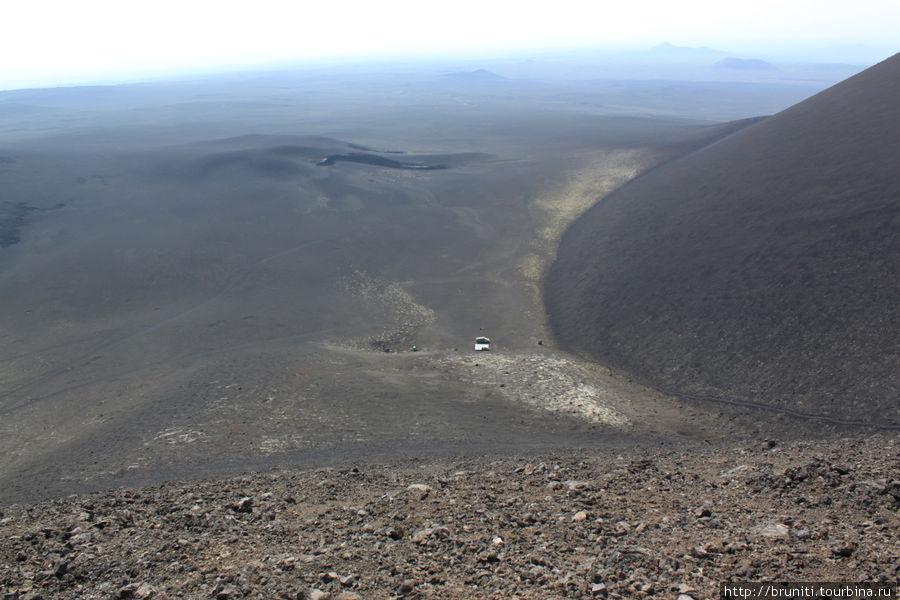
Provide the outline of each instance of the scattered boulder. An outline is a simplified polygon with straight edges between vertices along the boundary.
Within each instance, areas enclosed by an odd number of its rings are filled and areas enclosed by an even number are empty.
[[[411,484],[406,488],[406,492],[411,496],[419,500],[425,499],[433,490],[431,487],[425,484],[418,484]]]
[[[857,548],[857,544],[853,542],[841,542],[831,546],[831,551],[835,556],[845,558],[849,557],[853,555]]]
[[[232,509],[236,512],[241,513],[251,513],[253,509],[253,502],[252,498],[248,497],[242,497],[239,501],[232,505]]]
[[[761,537],[768,538],[789,540],[791,531],[790,527],[782,523],[770,523],[759,527],[754,530],[755,534]]]

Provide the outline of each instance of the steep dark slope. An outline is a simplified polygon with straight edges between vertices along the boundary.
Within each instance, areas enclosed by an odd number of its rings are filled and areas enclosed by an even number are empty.
[[[660,387],[682,394],[763,403],[780,409],[844,420],[900,424],[900,272],[900,54],[895,56],[795,106],[643,176],[596,205],[566,235],[546,282],[545,297],[552,325],[561,344]]]

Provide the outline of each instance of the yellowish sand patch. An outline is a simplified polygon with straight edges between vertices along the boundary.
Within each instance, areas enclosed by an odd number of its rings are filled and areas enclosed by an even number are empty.
[[[528,207],[534,226],[534,235],[527,251],[518,262],[518,270],[525,279],[535,283],[541,280],[546,270],[555,259],[559,242],[567,228],[599,200],[632,179],[652,162],[651,156],[646,150],[625,150],[605,151],[586,160],[578,167],[564,173],[560,178],[560,183],[550,186],[529,200]]]

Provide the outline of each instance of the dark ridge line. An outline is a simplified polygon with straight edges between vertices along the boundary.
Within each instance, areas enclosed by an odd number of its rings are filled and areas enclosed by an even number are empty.
[[[353,162],[357,163],[396,169],[409,170],[441,170],[450,168],[444,165],[428,165],[420,163],[416,163],[402,162],[375,155],[360,153],[351,153],[347,154],[335,154],[329,155],[317,162],[317,166],[329,166],[341,161]]]
[[[720,127],[726,129],[722,134],[715,135],[699,146],[682,153],[677,153],[665,159],[646,170],[641,172],[635,177],[611,192],[599,198],[591,208],[616,194],[621,190],[671,164],[679,162],[744,130],[768,119],[775,115],[763,115],[761,116],[749,117],[712,125],[709,127]],[[587,213],[582,214],[583,218]]]
[[[740,400],[723,398],[712,396],[701,396],[677,392],[663,388],[653,387],[657,390],[667,395],[681,399],[730,405],[748,408],[754,408],[772,412],[784,414],[797,418],[808,420],[817,420],[839,425],[855,426],[879,429],[900,430],[900,424],[893,423],[883,424],[842,419],[822,414],[806,413],[747,400]]]

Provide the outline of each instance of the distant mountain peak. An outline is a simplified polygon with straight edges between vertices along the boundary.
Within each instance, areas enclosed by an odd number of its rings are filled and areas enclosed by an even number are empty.
[[[472,71],[456,72],[447,74],[446,77],[458,80],[483,82],[488,81],[501,81],[506,79],[506,78],[482,68]]]

